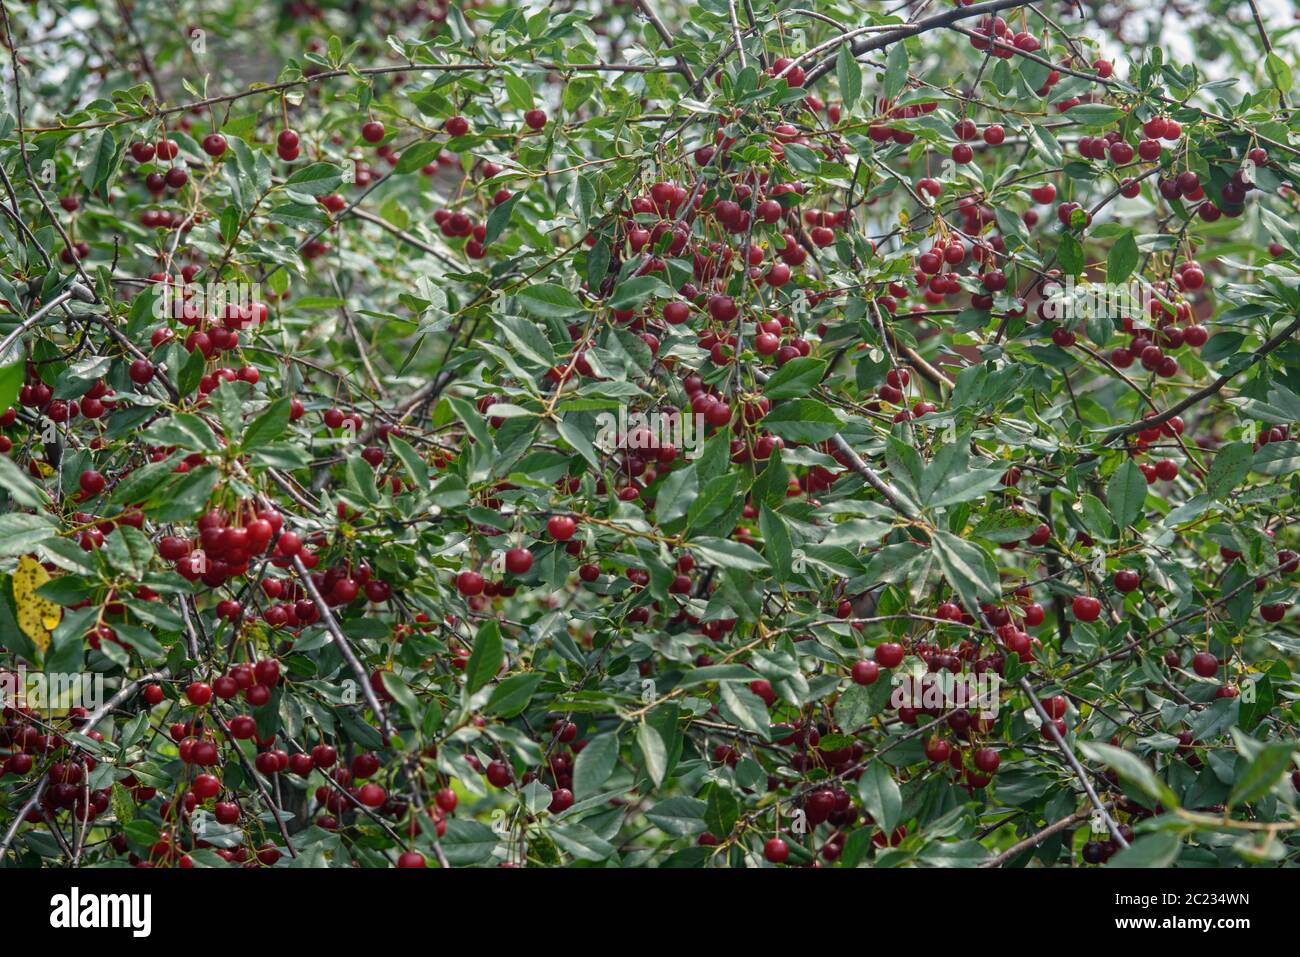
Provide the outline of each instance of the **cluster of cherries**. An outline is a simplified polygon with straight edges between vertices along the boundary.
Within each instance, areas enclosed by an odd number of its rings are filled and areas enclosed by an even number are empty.
[[[96,381],[80,399],[53,399],[53,391],[40,377],[34,366],[28,365],[26,383],[19,390],[18,401],[20,406],[39,411],[52,422],[60,424],[70,422],[80,416],[92,420],[99,419],[112,410],[116,399],[116,392],[108,387],[102,380]],[[5,419],[0,419],[0,427],[8,427],[16,422],[16,410],[6,410]],[[2,448],[5,453],[11,446]]]

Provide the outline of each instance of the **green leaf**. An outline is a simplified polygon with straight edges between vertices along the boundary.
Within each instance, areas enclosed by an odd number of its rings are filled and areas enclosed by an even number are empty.
[[[578,859],[593,862],[603,861],[616,854],[616,848],[584,825],[572,821],[560,827],[551,828],[547,833],[561,849]]]
[[[56,536],[58,529],[56,524],[44,514],[8,513],[0,516],[0,557],[6,558],[18,556],[31,551],[38,545]]]
[[[1236,778],[1228,798],[1229,809],[1254,802],[1267,795],[1290,767],[1295,746],[1291,743],[1279,742],[1270,744],[1261,749],[1244,771]]]
[[[700,559],[720,567],[737,568],[748,571],[766,571],[769,567],[767,562],[751,547],[742,543],[726,539],[714,538],[700,538],[690,541],[690,548]]]
[[[1215,456],[1206,479],[1207,494],[1216,499],[1222,498],[1232,491],[1249,473],[1255,452],[1251,444],[1243,442],[1235,442],[1221,447]]]
[[[707,808],[706,802],[683,796],[676,796],[660,802],[646,812],[647,819],[670,835],[682,837],[694,835],[706,830],[704,818]]]
[[[49,502],[49,497],[45,490],[32,481],[8,456],[0,456],[0,488],[7,492],[12,503],[29,508],[40,508]]]
[[[852,54],[849,43],[842,43],[837,54],[836,71],[839,87],[840,96],[846,113],[851,111],[861,93],[862,85],[861,68]],[[896,48],[901,48],[903,44],[899,43]]]
[[[438,842],[447,858],[449,864],[456,866],[471,866],[484,863],[490,859],[499,842],[498,836],[492,828],[479,822],[457,818],[447,818],[445,832]]]
[[[14,406],[24,381],[25,369],[24,362],[20,359],[16,361],[0,364],[0,409],[6,409]]]
[[[1136,463],[1128,458],[1113,475],[1107,484],[1107,498],[1111,514],[1121,529],[1134,523],[1142,513],[1147,495],[1148,487],[1145,477]]]
[[[574,294],[564,287],[551,283],[541,283],[521,289],[516,295],[523,307],[533,314],[543,318],[556,318],[565,319],[584,312],[584,307]]]
[[[1181,840],[1178,833],[1163,831],[1140,836],[1127,848],[1122,850],[1107,863],[1108,868],[1168,868],[1174,863],[1181,849]]]
[[[617,310],[636,309],[643,306],[654,297],[668,298],[673,295],[672,289],[656,276],[646,275],[627,279],[618,285],[606,304],[609,308]]]
[[[760,529],[764,542],[764,554],[778,581],[788,581],[792,573],[792,543],[789,530],[783,518],[763,503],[760,507],[759,519]]]
[[[667,765],[667,756],[664,743],[658,731],[643,720],[637,727],[637,738],[638,746],[645,764],[646,770],[656,786],[662,785],[665,776]]]
[[[998,580],[997,569],[988,553],[984,549],[972,542],[962,540],[945,531],[935,530],[932,543],[934,554],[945,577],[961,598],[963,606],[969,609],[977,609],[981,602],[995,599],[998,594]]]
[[[1282,58],[1275,53],[1270,51],[1267,55],[1265,61],[1265,69],[1269,78],[1282,95],[1290,92],[1293,84],[1293,76],[1291,68]]]
[[[488,683],[496,674],[501,666],[504,654],[503,645],[499,626],[495,620],[484,624],[479,630],[465,670],[467,693],[472,694]]]
[[[409,443],[397,436],[389,435],[389,446],[402,462],[409,476],[417,488],[422,489],[429,487],[429,480],[428,465],[419,454]]]
[[[617,732],[609,732],[593,737],[575,759],[573,774],[573,793],[578,800],[594,795],[609,778],[617,764],[619,749],[619,745]]]
[[[804,397],[821,382],[827,367],[825,360],[810,356],[806,357],[800,356],[789,361],[778,369],[768,380],[763,387],[764,394],[772,400]]]
[[[1086,264],[1083,248],[1077,238],[1071,233],[1062,233],[1058,248],[1057,257],[1063,271],[1070,275],[1077,275],[1082,272]]]
[[[842,422],[831,408],[818,400],[805,398],[786,401],[777,405],[761,420],[763,428],[791,443],[812,443],[824,441],[838,432]]]
[[[245,431],[242,442],[244,449],[255,449],[268,444],[280,438],[288,427],[291,404],[289,398],[282,398],[275,401],[252,422]]]
[[[1139,254],[1133,230],[1127,230],[1114,243],[1109,254],[1107,264],[1107,282],[1114,284],[1123,283],[1132,273],[1138,262]]]
[[[770,740],[770,718],[763,700],[748,688],[729,683],[724,683],[719,686],[720,694],[719,710],[726,720],[758,735],[764,740]]]
[[[850,733],[866,726],[870,719],[881,709],[891,693],[891,687],[887,681],[878,679],[876,683],[866,686],[854,684],[840,694],[834,709],[834,717],[837,725]]]
[[[1272,442],[1262,447],[1254,455],[1252,470],[1267,475],[1288,475],[1300,471],[1300,444],[1292,440]]]
[[[699,490],[698,474],[693,464],[674,470],[664,479],[659,488],[655,503],[655,514],[657,522],[662,526],[667,525],[684,517],[697,497]]]
[[[484,245],[490,244],[498,238],[510,221],[516,206],[525,194],[524,192],[518,192],[509,197],[506,201],[494,207],[488,217],[485,229]]]
[[[498,315],[494,318],[498,329],[508,341],[517,354],[547,368],[556,365],[556,359],[552,345],[539,326],[518,316]]]
[[[740,804],[731,790],[715,782],[709,789],[704,816],[704,820],[709,832],[720,839],[726,837],[732,833],[739,818]]]
[[[296,171],[288,177],[285,184],[288,189],[312,196],[319,196],[335,191],[343,181],[342,171],[340,167],[327,163],[315,163]],[[403,153],[402,160],[406,157],[408,151]]]
[[[506,718],[515,717],[525,710],[545,676],[542,672],[529,672],[508,677],[496,686],[483,710],[486,713],[499,715]]]
[[[894,100],[903,90],[907,84],[910,63],[908,53],[904,43],[900,41],[891,46],[886,63],[886,73],[884,83],[884,95],[887,100]]]
[[[1173,791],[1142,760],[1120,747],[1096,742],[1079,742],[1079,749],[1089,758],[1103,763],[1110,767],[1123,779],[1151,798],[1162,803],[1168,809],[1178,808],[1179,802]]]
[[[443,148],[443,143],[436,141],[426,141],[408,146],[403,149],[394,170],[395,174],[404,174],[416,171],[427,165],[436,161]]]
[[[902,810],[902,797],[898,786],[891,776],[888,766],[882,761],[876,759],[867,766],[858,782],[859,795],[864,807],[872,816],[883,831],[888,834],[892,833],[899,821]]]

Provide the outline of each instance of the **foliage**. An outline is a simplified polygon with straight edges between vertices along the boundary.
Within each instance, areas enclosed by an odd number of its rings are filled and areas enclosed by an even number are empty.
[[[16,676],[98,675],[103,698],[71,710],[4,710],[0,818],[6,863],[186,866],[718,866],[1233,865],[1295,859],[1295,530],[1300,382],[1294,27],[1221,0],[1187,4],[1171,25],[1130,4],[854,4],[845,0],[478,4],[112,4],[4,5],[7,110],[0,120],[0,411],[0,645]],[[953,695],[952,678],[995,686],[981,704]],[[217,285],[248,299],[214,303]]]

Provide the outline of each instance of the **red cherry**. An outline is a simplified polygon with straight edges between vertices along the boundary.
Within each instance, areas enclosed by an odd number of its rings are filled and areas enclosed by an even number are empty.
[[[789,848],[785,841],[778,837],[774,837],[765,841],[764,848],[764,857],[770,862],[776,864],[784,863],[789,858]]]
[[[887,668],[894,668],[903,661],[904,651],[902,645],[890,642],[884,642],[875,647],[875,660],[879,666]]]
[[[997,751],[990,748],[981,748],[976,751],[973,756],[973,763],[978,770],[986,774],[991,774],[997,771],[1000,764],[1001,758]]]
[[[877,680],[879,673],[879,667],[875,661],[863,660],[854,663],[851,669],[852,680],[859,685],[871,685]],[[877,653],[878,658],[880,650],[878,646]]]
[[[1122,569],[1114,575],[1114,583],[1117,590],[1126,593],[1135,591],[1138,587],[1140,582],[1140,575],[1135,571],[1127,569]]]
[[[552,538],[558,541],[569,541],[576,531],[577,523],[571,516],[555,515],[548,520],[547,529]]]
[[[1072,602],[1072,607],[1075,617],[1081,621],[1089,622],[1095,620],[1100,616],[1101,604],[1099,600],[1091,596],[1080,595],[1075,597]]]
[[[1214,678],[1219,669],[1219,662],[1216,656],[1209,652],[1204,651],[1196,654],[1192,660],[1193,669],[1197,675],[1206,678]]]
[[[507,570],[513,574],[525,574],[531,569],[533,562],[533,554],[526,548],[517,548],[506,551],[505,562]]]

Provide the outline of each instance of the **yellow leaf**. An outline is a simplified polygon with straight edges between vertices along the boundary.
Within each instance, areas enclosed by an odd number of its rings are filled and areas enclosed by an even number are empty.
[[[18,567],[12,578],[18,625],[43,652],[48,648],[51,638],[51,632],[61,622],[62,610],[57,604],[35,594],[37,589],[50,580],[51,576],[40,563],[30,556],[24,556],[19,559]]]

